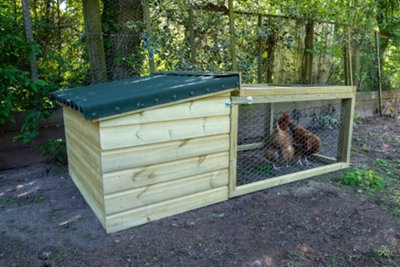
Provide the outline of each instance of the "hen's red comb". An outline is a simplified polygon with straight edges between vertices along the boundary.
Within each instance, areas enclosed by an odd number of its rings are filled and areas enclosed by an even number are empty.
[[[283,116],[288,119],[291,117],[287,114],[285,113],[284,113],[283,112]]]

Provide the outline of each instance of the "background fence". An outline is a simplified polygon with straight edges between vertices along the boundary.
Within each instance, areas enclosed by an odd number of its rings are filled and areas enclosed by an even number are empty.
[[[30,8],[35,41],[39,43],[43,53],[38,54],[39,75],[42,79],[51,81],[62,88],[69,88],[92,83],[115,80],[133,76],[148,74],[155,70],[242,71],[244,83],[297,83],[338,85],[353,84],[358,86],[358,91],[376,91],[381,81],[383,90],[398,89],[400,84],[399,72],[392,62],[400,57],[400,52],[390,45],[391,40],[385,40],[390,44],[380,59],[384,63],[382,79],[378,77],[378,60],[375,33],[334,22],[313,20],[291,16],[270,15],[259,2],[248,6],[248,11],[241,4],[229,10],[229,5],[233,1],[194,1],[190,2],[173,0],[169,1],[113,1],[109,0],[84,2],[96,3],[83,5],[81,1],[51,1],[37,0],[31,2]],[[22,6],[9,4],[17,19],[21,22]]]

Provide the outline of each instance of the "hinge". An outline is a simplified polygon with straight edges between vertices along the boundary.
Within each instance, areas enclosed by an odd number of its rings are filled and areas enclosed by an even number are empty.
[[[232,101],[232,99],[226,100],[226,106],[230,106],[229,107],[233,105],[240,104],[253,104],[253,98],[252,96],[248,96],[248,97],[245,98],[247,99]]]

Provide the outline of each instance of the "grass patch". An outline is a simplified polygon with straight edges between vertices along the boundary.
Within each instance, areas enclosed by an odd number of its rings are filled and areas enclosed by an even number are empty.
[[[270,165],[263,165],[265,164],[258,166],[257,168],[257,172],[263,174],[269,174],[272,170],[272,166]]]
[[[14,198],[6,197],[4,197],[0,199],[0,202],[4,204],[14,204],[18,201]]]

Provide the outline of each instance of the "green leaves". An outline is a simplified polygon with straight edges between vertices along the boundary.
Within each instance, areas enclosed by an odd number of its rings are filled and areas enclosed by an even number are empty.
[[[385,180],[383,178],[376,174],[374,170],[370,170],[368,171],[356,168],[352,171],[345,171],[343,177],[340,177],[336,179],[346,185],[355,186],[362,186],[368,189],[375,190],[381,189],[384,188],[385,184]]]
[[[59,162],[63,162],[65,160],[66,152],[66,141],[63,139],[58,139],[50,138],[47,143],[39,145],[38,146],[41,150],[41,156],[50,156],[55,160]]]

